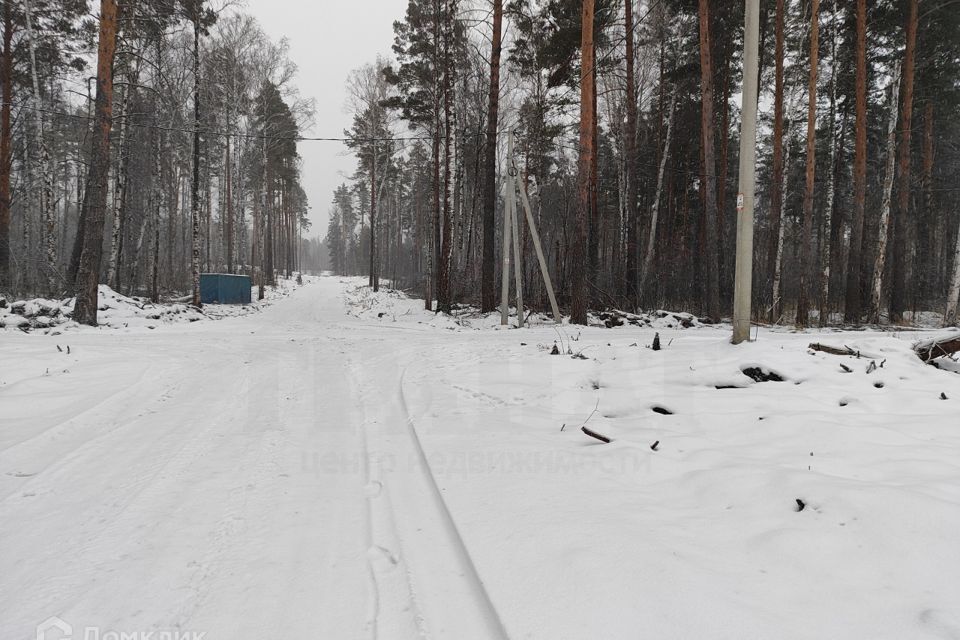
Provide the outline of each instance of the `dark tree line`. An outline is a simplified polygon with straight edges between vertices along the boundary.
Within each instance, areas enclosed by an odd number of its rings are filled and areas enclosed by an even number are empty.
[[[562,303],[583,323],[587,308],[683,307],[717,319],[732,307],[736,205],[743,3],[695,0],[410,0],[406,15],[395,23],[394,61],[379,60],[370,76],[382,93],[376,106],[376,137],[387,138],[372,165],[369,148],[355,146],[360,160],[356,179],[336,190],[328,237],[335,270],[346,273],[386,274],[397,286],[414,289],[443,312],[459,301],[490,309],[495,305],[504,173],[512,162],[522,174]],[[933,311],[955,320],[960,276],[957,168],[960,62],[960,15],[947,0],[761,0],[760,123],[754,283],[756,320],[805,324],[919,321],[918,312]],[[528,236],[524,235],[524,273],[531,306],[546,307]],[[516,157],[505,157],[508,132],[515,135]],[[373,115],[357,109],[359,121]]]
[[[0,56],[3,102],[0,117],[0,292],[77,295],[76,320],[95,324],[97,284],[104,283],[123,293],[153,297],[189,295],[198,304],[198,281],[201,270],[251,274],[262,290],[281,274],[321,266],[316,242],[305,239],[309,207],[301,182],[298,137],[312,115],[312,104],[300,98],[293,82],[296,69],[287,56],[286,44],[270,42],[253,17],[203,0],[102,1],[93,6],[81,0],[4,1],[3,6],[3,46]],[[95,58],[96,70],[86,67]]]

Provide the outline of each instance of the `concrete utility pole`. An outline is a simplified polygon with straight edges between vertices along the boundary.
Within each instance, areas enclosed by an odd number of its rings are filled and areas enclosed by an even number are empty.
[[[737,235],[733,335],[732,343],[737,344],[750,340],[752,290],[754,205],[755,191],[756,135],[758,83],[759,0],[745,0],[745,30],[740,161],[739,170],[739,193],[737,199]]]

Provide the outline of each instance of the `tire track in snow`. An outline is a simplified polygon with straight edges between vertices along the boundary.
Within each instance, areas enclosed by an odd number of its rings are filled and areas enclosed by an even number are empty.
[[[365,625],[370,634],[371,640],[377,640],[377,622],[379,615],[379,589],[371,560],[368,554],[366,564],[369,586],[369,595],[367,617]],[[361,424],[357,427],[360,444],[361,472],[365,486],[370,483],[369,454],[365,424]],[[373,512],[373,506],[369,496],[365,496],[364,523],[364,547],[368,550],[373,547],[373,534],[372,530]]]
[[[381,472],[380,465],[371,452],[368,429],[370,424],[363,409],[366,403],[360,402],[361,410],[364,414],[363,418],[357,425],[357,436],[359,441],[361,472],[365,490],[364,543],[370,588],[370,598],[366,624],[371,640],[379,639],[381,624],[395,638],[427,637],[422,626],[422,619],[409,580],[409,571],[399,550],[398,536],[392,514],[393,509]],[[348,374],[355,388],[361,388],[357,379],[357,365],[347,358]],[[388,574],[394,574],[393,579],[388,582]]]
[[[454,555],[458,562],[460,571],[473,594],[478,616],[485,624],[485,630],[488,638],[509,639],[506,630],[472,559],[447,505],[418,435],[415,423],[409,409],[404,389],[404,381],[408,367],[404,367],[400,375],[398,393],[399,404],[405,419],[406,431],[414,447],[422,475],[429,486],[435,509],[439,516]]]

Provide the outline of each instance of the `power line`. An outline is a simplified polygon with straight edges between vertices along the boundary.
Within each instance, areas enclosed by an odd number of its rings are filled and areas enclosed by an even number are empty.
[[[239,138],[280,141],[309,142],[392,142],[433,141],[434,137],[422,136],[365,137],[323,137],[301,136],[279,136],[250,133],[232,132],[208,129],[200,129],[199,133],[206,136]],[[20,109],[35,111],[51,115],[91,122],[94,118],[90,116],[35,107],[27,105],[18,105]],[[147,124],[128,121],[127,125],[145,129],[157,130],[192,134],[198,131],[194,128],[175,127],[153,124]]]
[[[432,141],[437,138],[430,136],[352,137],[332,136],[319,137],[309,136],[282,136],[235,132],[207,129],[200,129],[199,134],[207,136],[277,141],[308,142],[336,142],[340,143],[357,142],[401,142]],[[50,115],[79,120],[91,121],[95,118],[90,116],[35,107],[26,104],[16,105],[11,103],[5,106],[17,106],[21,109],[39,112]],[[199,132],[195,128],[165,126],[157,124],[147,124],[128,121],[127,125],[143,129],[192,134]],[[616,48],[625,41],[627,36],[626,31],[623,36],[608,49],[606,53],[594,61],[593,68],[584,71],[580,78],[581,84],[588,73],[606,61]],[[664,0],[656,0],[632,26],[629,32],[634,32]],[[569,87],[558,99],[562,100],[574,89]]]

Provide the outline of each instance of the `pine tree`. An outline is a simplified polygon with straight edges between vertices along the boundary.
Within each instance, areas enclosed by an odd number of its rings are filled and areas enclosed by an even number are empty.
[[[101,0],[97,74],[96,115],[91,157],[91,166],[84,198],[83,226],[79,232],[85,236],[77,274],[76,293],[73,317],[78,323],[97,326],[98,287],[107,199],[113,100],[113,65],[116,46],[118,15],[117,0]]]

